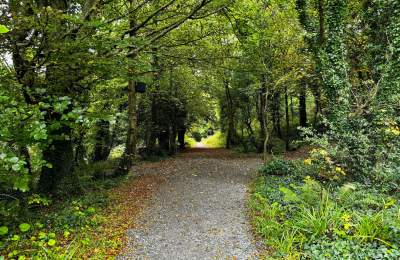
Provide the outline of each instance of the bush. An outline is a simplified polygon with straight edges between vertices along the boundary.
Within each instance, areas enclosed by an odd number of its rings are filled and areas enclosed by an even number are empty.
[[[271,153],[277,155],[281,155],[285,153],[286,151],[286,145],[285,141],[279,138],[273,137],[271,140]]]
[[[201,141],[203,137],[201,133],[196,131],[191,133],[191,137],[197,142],[201,142]]]
[[[284,160],[275,158],[267,164],[263,166],[259,169],[259,172],[264,175],[286,175],[290,173],[293,168],[292,163],[289,161]]]

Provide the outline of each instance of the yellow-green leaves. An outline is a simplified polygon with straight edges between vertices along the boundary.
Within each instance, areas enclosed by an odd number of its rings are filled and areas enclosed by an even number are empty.
[[[48,239],[50,240],[46,243],[50,246],[54,246],[56,244],[56,240],[52,239]]]
[[[31,227],[30,224],[26,223],[23,223],[19,225],[19,228],[21,232],[25,232],[29,231],[30,227]]]
[[[0,34],[3,34],[9,32],[9,29],[5,26],[0,24]]]
[[[4,236],[4,235],[8,234],[8,227],[4,226],[1,226],[0,229],[0,236]]]

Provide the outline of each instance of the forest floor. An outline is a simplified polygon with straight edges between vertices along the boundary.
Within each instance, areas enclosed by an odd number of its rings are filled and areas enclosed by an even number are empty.
[[[129,184],[124,188],[131,189],[136,189],[140,179],[158,179],[153,195],[145,198],[145,205],[140,215],[135,217],[134,225],[128,232],[127,246],[123,254],[117,259],[253,259],[257,258],[257,248],[251,230],[246,207],[247,187],[253,178],[257,168],[262,163],[258,156],[240,155],[224,149],[215,149],[195,148],[181,154],[174,158],[163,161],[143,164],[137,166],[132,169],[137,176],[136,181],[132,183],[133,187],[129,188]],[[125,198],[129,200],[133,198]]]

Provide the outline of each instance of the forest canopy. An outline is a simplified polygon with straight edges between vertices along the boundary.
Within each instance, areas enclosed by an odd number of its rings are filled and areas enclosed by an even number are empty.
[[[327,181],[354,180],[362,182],[386,184],[385,189],[390,193],[400,192],[400,3],[396,0],[160,0],[144,0],[0,0],[0,215],[5,225],[13,222],[32,198],[63,200],[71,194],[80,194],[84,189],[83,179],[105,177],[109,178],[125,176],[137,161],[156,156],[172,155],[188,147],[189,140],[203,138],[216,133],[226,147],[243,152],[263,153],[266,161],[269,154],[275,155],[294,150],[303,145],[315,148],[309,158],[320,178]],[[81,173],[81,167],[109,160],[116,161],[112,172]]]

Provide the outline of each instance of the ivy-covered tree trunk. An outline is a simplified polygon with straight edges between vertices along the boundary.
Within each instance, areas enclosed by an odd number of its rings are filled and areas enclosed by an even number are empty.
[[[331,122],[337,123],[337,127],[343,127],[348,116],[349,110],[350,86],[348,79],[348,64],[346,60],[346,48],[344,43],[345,35],[345,24],[347,13],[348,0],[329,0],[327,7],[327,19],[328,31],[326,47],[322,62],[322,70],[324,82],[324,89],[328,102],[328,106],[330,109],[328,116]]]
[[[43,159],[52,167],[43,167],[38,184],[39,191],[46,193],[56,194],[66,190],[66,185],[70,183],[71,187],[75,182],[77,185],[77,176],[73,173],[74,165],[74,147],[71,138],[72,130],[69,126],[64,126],[59,129],[51,133],[53,137],[53,140],[49,146],[43,152]]]
[[[399,115],[400,111],[400,1],[388,1],[386,8],[386,11],[391,14],[388,25],[384,30],[387,34],[386,41],[389,45],[391,49],[389,58],[389,62],[386,61],[387,72],[380,87],[377,92],[377,100],[378,104],[386,103],[385,111],[386,109],[394,116]],[[387,58],[388,53],[382,54],[382,58]]]

